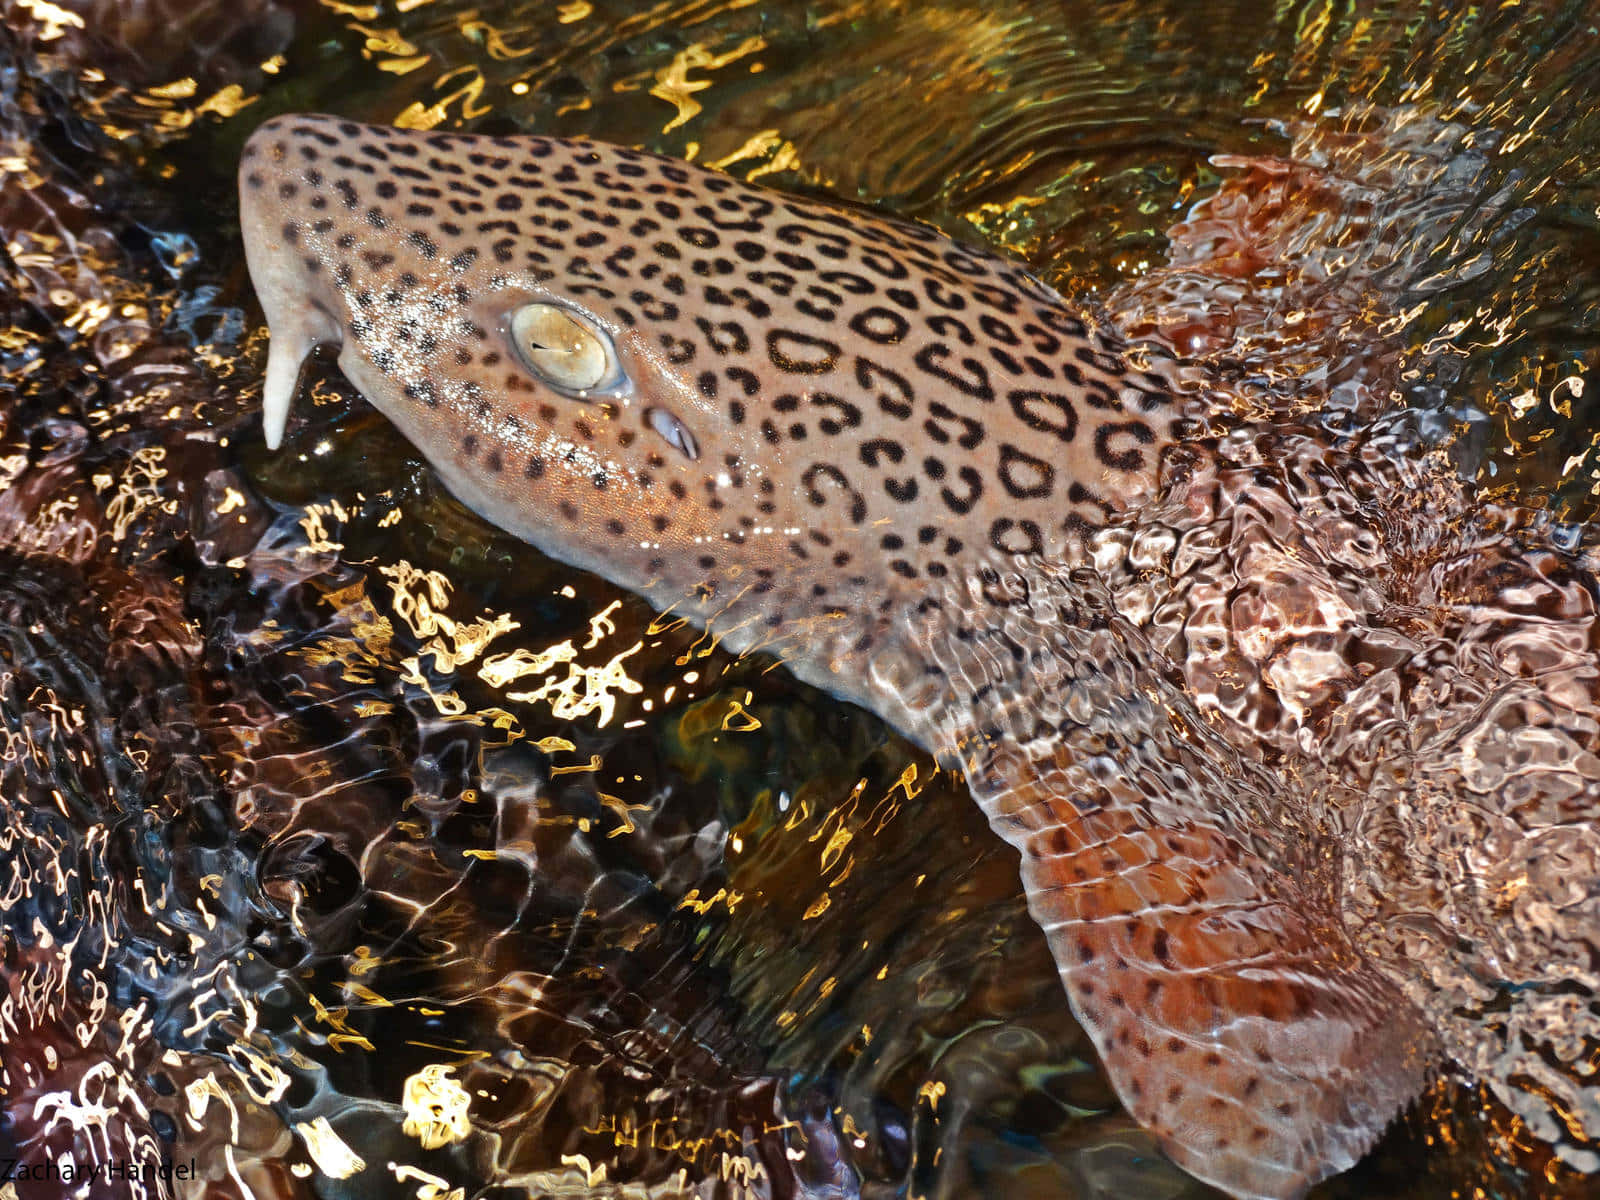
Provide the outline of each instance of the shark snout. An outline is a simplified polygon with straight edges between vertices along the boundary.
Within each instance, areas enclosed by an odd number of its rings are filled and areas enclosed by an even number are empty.
[[[322,194],[307,188],[306,175],[316,176],[322,151],[313,138],[281,119],[261,127],[245,146],[239,176],[242,234],[250,273],[268,323],[270,344],[263,396],[265,441],[270,449],[280,446],[304,361],[320,347],[342,347],[345,324],[338,316],[339,295],[317,245],[320,229],[332,228],[332,218],[323,212],[328,202]]]

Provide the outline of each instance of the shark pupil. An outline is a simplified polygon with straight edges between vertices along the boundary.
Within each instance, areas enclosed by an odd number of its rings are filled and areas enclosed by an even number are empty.
[[[609,337],[563,306],[545,303],[533,303],[522,306],[512,315],[511,330],[516,349],[531,371],[556,387],[566,391],[583,392],[599,385],[616,373],[615,355]]]

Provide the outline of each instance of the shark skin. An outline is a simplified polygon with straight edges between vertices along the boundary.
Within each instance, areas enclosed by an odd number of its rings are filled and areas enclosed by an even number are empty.
[[[1200,514],[1212,496],[1252,498],[1266,472],[1237,466],[1168,370],[1015,264],[915,225],[789,196],[655,155],[591,142],[407,132],[315,115],[270,120],[248,142],[239,173],[247,261],[272,332],[263,403],[268,446],[282,443],[303,362],[317,346],[333,346],[347,378],[416,445],[462,503],[552,557],[610,580],[716,633],[730,650],[770,649],[799,678],[870,711],[963,772],[996,833],[1017,849],[1031,913],[1046,934],[1069,1001],[1129,1112],[1193,1175],[1240,1197],[1291,1197],[1357,1161],[1439,1066],[1442,1050],[1410,992],[1357,945],[1341,909],[1339,868],[1324,830],[1285,819],[1292,785],[1200,713],[1187,672],[1133,610],[1138,550],[1107,557],[1106,547],[1150,513]],[[1319,612],[1347,612],[1321,591],[1314,555],[1305,559],[1305,602]],[[1328,541],[1363,547],[1365,533],[1346,513]]]

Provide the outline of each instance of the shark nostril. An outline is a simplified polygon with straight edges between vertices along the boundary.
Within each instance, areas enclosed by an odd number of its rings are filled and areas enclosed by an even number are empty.
[[[691,460],[698,460],[700,451],[696,439],[682,420],[669,410],[657,407],[652,407],[646,410],[646,419],[651,428],[673,447]]]

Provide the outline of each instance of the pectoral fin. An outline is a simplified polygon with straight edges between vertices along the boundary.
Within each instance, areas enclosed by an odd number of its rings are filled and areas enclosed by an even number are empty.
[[[1045,932],[1071,1002],[1129,1112],[1156,1135],[1172,1158],[1197,1177],[1243,1197],[1291,1197],[1356,1162],[1424,1083],[1436,1050],[1413,1005],[1355,949],[1338,916],[1336,862],[1303,781],[1287,781],[1248,761],[1207,726],[1166,671],[1165,660],[1112,611],[1097,584],[1032,563],[1024,576],[995,577],[946,605],[962,616],[987,605],[983,624],[972,620],[936,647],[951,694],[944,740],[997,833],[1018,849],[1030,911]]]
[[[1360,959],[1336,923],[1316,920],[1313,899],[1230,836],[1212,827],[1148,828],[1130,808],[1079,815],[1045,792],[1022,818],[1032,831],[1023,844],[1023,877],[1032,913],[1046,933],[1073,1007],[1131,1115],[1156,1134],[1171,1157],[1198,1177],[1241,1196],[1299,1196],[1311,1183],[1355,1164],[1424,1082],[1426,1037],[1411,1007],[1390,983]]]

